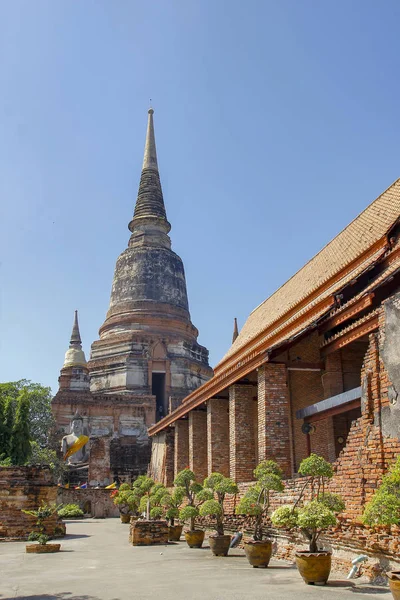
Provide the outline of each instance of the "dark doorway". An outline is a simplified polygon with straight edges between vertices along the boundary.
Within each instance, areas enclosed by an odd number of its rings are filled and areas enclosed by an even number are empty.
[[[165,373],[152,373],[152,394],[156,396],[156,422],[162,418],[166,415],[165,398]]]

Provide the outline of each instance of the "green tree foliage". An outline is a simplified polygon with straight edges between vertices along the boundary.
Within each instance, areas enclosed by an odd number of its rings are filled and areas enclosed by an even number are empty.
[[[139,504],[139,510],[142,512],[146,512],[147,519],[150,520],[150,498],[152,491],[156,484],[153,479],[145,475],[141,475],[133,482],[132,486],[132,490],[137,494],[140,499]]]
[[[18,398],[14,423],[11,436],[10,447],[10,457],[13,465],[24,465],[28,459],[31,453],[30,436],[29,415],[30,403],[28,394],[26,390],[22,390]]]
[[[162,497],[162,504],[166,509],[165,515],[171,526],[174,526],[174,521],[180,517],[179,510],[182,504],[183,500],[185,496],[185,490],[182,486],[178,486],[173,489],[172,493],[168,493]]]
[[[215,528],[218,535],[224,535],[224,501],[227,494],[237,494],[239,490],[235,482],[231,479],[219,473],[213,473],[204,480],[204,492],[208,492],[212,495],[211,499],[205,501],[204,503],[200,508],[200,516],[213,516],[216,520]]]
[[[138,513],[141,496],[141,494],[138,487],[134,488],[127,483],[120,484],[119,490],[112,491],[113,503],[118,507],[120,514],[127,515],[135,515]]]
[[[62,505],[50,505],[42,502],[40,506],[35,510],[22,510],[22,512],[28,515],[32,516],[36,518],[36,530],[31,532],[29,536],[28,540],[33,541],[38,541],[40,545],[45,545],[50,538],[45,532],[46,530],[46,523],[53,514],[57,513],[61,506]]]
[[[56,481],[65,474],[68,470],[66,463],[58,456],[56,451],[50,448],[44,447],[46,448],[41,447],[36,441],[31,441],[31,453],[27,463],[29,465],[46,466],[50,468]]]
[[[163,498],[170,494],[163,484],[159,483],[160,484],[155,484],[151,490],[149,501],[150,505],[150,518],[155,519],[161,518],[164,514],[166,510],[163,502]]]
[[[236,514],[246,514],[255,517],[253,540],[257,541],[263,541],[263,521],[267,516],[270,505],[270,491],[282,492],[284,488],[282,481],[282,472],[275,461],[269,460],[265,460],[260,463],[253,472],[257,482],[249,488],[239,503],[236,509]]]
[[[326,481],[333,476],[332,466],[322,457],[312,453],[310,456],[302,461],[299,468],[299,473],[305,478],[305,482],[296,501],[293,506],[282,506],[275,510],[271,516],[272,523],[278,527],[293,528],[297,526],[308,540],[310,552],[318,552],[317,542],[322,532],[330,526],[335,525],[337,521],[336,514],[346,508],[340,497],[325,491]],[[301,505],[306,492],[309,491],[310,500]]]
[[[15,411],[16,401],[9,397],[5,398],[4,419],[3,439],[4,449],[4,454],[9,457],[10,452],[10,448],[11,438],[13,427],[15,415]]]
[[[5,457],[8,455],[9,447],[9,438],[5,424],[5,413],[6,403],[5,399],[0,397],[0,457]]]
[[[64,519],[67,519],[80,518],[84,516],[84,513],[82,509],[76,504],[69,504],[62,506],[58,511],[58,516]]]
[[[366,505],[363,516],[363,522],[368,525],[372,526],[383,525],[400,525],[400,456],[399,456],[387,475],[384,476],[381,484],[370,501]]]
[[[35,441],[42,447],[52,445],[52,441],[51,436],[55,429],[55,422],[51,410],[51,391],[50,387],[46,387],[28,380],[23,379],[15,382],[0,383],[0,400],[3,400],[5,404],[5,422],[9,432],[11,432],[10,423],[12,423],[17,404],[17,399],[22,391],[26,391],[30,400],[29,419],[31,439]],[[11,402],[12,412],[10,408],[7,421],[7,410],[6,406],[7,402]]]

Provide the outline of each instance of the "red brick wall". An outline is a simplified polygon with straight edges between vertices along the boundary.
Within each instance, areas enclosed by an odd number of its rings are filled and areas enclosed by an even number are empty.
[[[230,477],[236,482],[253,480],[253,471],[256,465],[255,460],[254,424],[253,413],[253,401],[254,387],[251,385],[241,385],[237,384],[229,387],[229,438],[230,460]]]
[[[182,470],[189,467],[189,420],[179,420],[175,422],[175,434],[174,457],[174,477]]]
[[[168,487],[173,485],[174,477],[174,458],[175,436],[175,430],[169,427],[166,432],[165,453],[165,465],[163,471],[164,477],[163,484]]]
[[[207,412],[204,410],[192,410],[189,414],[189,468],[195,473],[197,480],[202,483],[207,476],[208,472],[207,459]]]
[[[219,472],[228,477],[229,477],[229,401],[226,399],[212,398],[207,403],[207,433],[208,455],[208,474],[215,472]]]
[[[385,332],[384,308],[381,309],[379,333],[370,335],[368,349],[365,355],[360,378],[363,386],[363,403],[362,416],[352,423],[346,444],[334,465],[335,474],[329,485],[330,490],[340,494],[346,503],[346,510],[340,515],[338,525],[330,529],[322,539],[325,544],[332,546],[337,553],[335,557],[336,565],[349,569],[355,553],[370,553],[372,560],[366,570],[372,575],[381,568],[376,561],[385,564],[398,560],[400,548],[400,528],[395,526],[372,529],[362,525],[360,520],[365,504],[372,496],[381,481],[383,475],[400,453],[400,439],[383,435],[380,425],[381,409],[389,405],[388,390],[390,383],[382,358],[382,348]],[[249,484],[240,484],[240,496],[235,498],[231,497],[226,500],[227,517],[226,522],[230,531],[244,530],[251,534],[251,520],[233,514],[237,503]],[[304,545],[304,541],[297,533],[275,530],[276,540],[275,555],[285,558],[291,558],[296,545]],[[301,479],[285,480],[285,493],[272,496],[272,510],[282,504],[292,503],[296,496],[296,491],[301,484]],[[336,384],[340,384],[339,374]],[[334,386],[331,380],[331,393]],[[341,360],[335,364],[343,364]]]
[[[285,364],[269,363],[259,368],[258,373],[258,457],[259,461],[271,459],[276,461],[286,476],[291,476],[292,472],[291,460],[289,410],[289,397]]]

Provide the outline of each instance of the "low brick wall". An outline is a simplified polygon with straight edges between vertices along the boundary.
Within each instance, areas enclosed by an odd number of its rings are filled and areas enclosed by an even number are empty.
[[[112,490],[90,488],[84,489],[74,489],[58,488],[58,493],[57,502],[64,504],[77,504],[86,513],[96,518],[119,517],[119,510],[117,506],[115,506],[110,496]]]
[[[400,570],[400,526],[371,528],[363,525],[360,518],[352,519],[345,513],[338,516],[338,524],[334,527],[329,528],[320,539],[321,546],[333,552],[332,563],[334,569],[347,574],[352,566],[351,561],[360,554],[365,554],[369,557],[368,562],[361,566],[362,571],[371,581],[386,582],[383,573],[389,570]],[[297,531],[285,530],[273,528],[269,519],[265,521],[265,530],[273,540],[273,555],[277,558],[293,562],[296,550],[307,550],[307,543],[303,536]],[[243,495],[251,483],[239,484],[239,493],[236,497],[228,496],[225,502],[225,508],[226,516],[224,521],[226,533],[233,534],[239,531],[243,533],[243,542],[251,538],[253,534],[254,518],[235,514],[235,509]],[[285,490],[282,494],[271,493],[271,512],[280,505],[291,504],[297,499],[298,491],[304,482],[301,478],[284,480]],[[197,518],[196,523],[203,528],[210,530],[214,524],[211,518]]]
[[[166,544],[168,543],[169,528],[167,522],[162,520],[152,521],[138,521],[136,520],[130,523],[130,530],[129,541],[135,546],[145,545]]]
[[[43,502],[50,504],[56,504],[58,487],[52,483],[52,476],[49,469],[37,467],[0,467],[0,540],[25,540],[34,528],[35,518],[25,514],[21,510],[34,510]],[[48,520],[46,532],[53,537],[62,537],[65,533],[65,526],[56,514]]]

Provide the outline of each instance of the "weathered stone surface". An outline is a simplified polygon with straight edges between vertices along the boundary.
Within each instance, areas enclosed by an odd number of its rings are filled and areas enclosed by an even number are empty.
[[[157,414],[158,418],[167,413],[168,397],[176,398],[178,402],[213,375],[208,363],[208,350],[197,343],[197,329],[191,324],[183,262],[172,250],[169,235],[170,225],[167,220],[159,175],[153,125],[153,114],[150,110],[147,131],[143,168],[134,215],[128,227],[132,233],[128,247],[118,258],[115,270],[108,313],[105,321],[100,330],[100,339],[93,344],[89,366],[92,392],[108,394],[129,391],[136,394],[152,394],[153,374],[165,374],[163,405]]]
[[[208,363],[208,350],[197,343],[198,332],[190,320],[184,268],[181,258],[171,250],[171,241],[168,234],[171,227],[167,220],[157,162],[152,111],[150,111],[148,122],[143,168],[134,215],[129,225],[131,235],[128,246],[117,259],[109,307],[105,321],[99,330],[100,338],[92,344],[90,362],[83,364],[78,327],[71,338],[73,361],[63,368],[60,378],[60,389],[53,401],[53,411],[59,428],[66,428],[75,409],[83,416],[86,429],[84,433],[90,437],[89,485],[104,485],[111,482],[115,476],[133,478],[147,471],[152,444],[146,430],[168,412],[170,408],[176,408],[186,396],[213,375]],[[77,356],[80,360],[79,364],[73,363]]]

